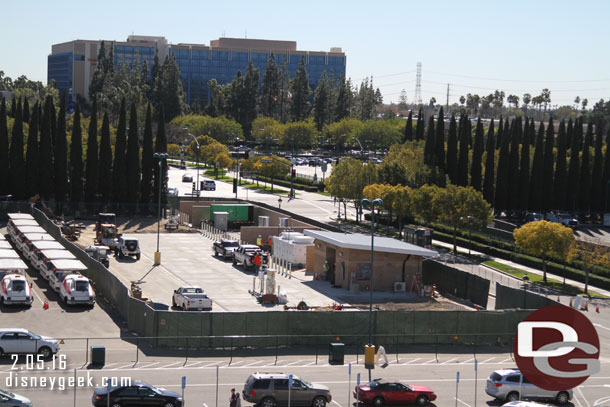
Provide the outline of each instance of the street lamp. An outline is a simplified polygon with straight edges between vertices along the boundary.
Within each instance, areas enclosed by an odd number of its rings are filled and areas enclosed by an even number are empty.
[[[193,134],[189,133],[189,137],[190,135],[194,140],[196,144],[197,148],[197,159],[196,163],[197,169],[197,179],[195,191],[196,190],[198,191],[197,196],[199,196],[199,187],[200,189],[199,182],[199,166],[200,146],[198,142],[198,141]]]
[[[530,279],[527,273],[522,277],[523,283],[523,287],[524,291],[523,298],[524,296],[523,305],[523,309],[526,309],[526,302],[527,284]]]
[[[374,253],[374,242],[375,220],[374,216],[375,214],[375,207],[381,207],[383,203],[382,199],[378,198],[371,201],[365,198],[361,202],[362,207],[371,207],[371,256],[369,278],[369,322],[368,343],[365,347],[365,366],[369,371],[369,382],[371,379],[371,371],[374,367],[374,362],[375,350],[372,341],[372,314],[373,292],[373,275]]]
[[[281,195],[278,199],[278,206],[280,210],[281,208],[282,200]]]
[[[158,219],[157,242],[157,249],[154,255],[154,265],[161,265],[161,255],[159,247],[160,243],[160,232],[161,210],[161,192],[163,188],[164,179],[163,174],[163,164],[169,156],[167,153],[154,153],[153,158],[159,160],[159,172],[158,197]]]

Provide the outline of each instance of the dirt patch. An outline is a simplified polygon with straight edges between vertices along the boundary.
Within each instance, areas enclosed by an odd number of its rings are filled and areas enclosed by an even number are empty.
[[[155,233],[157,233],[157,220],[149,217],[144,217],[140,218],[117,218],[118,233],[122,234]],[[83,249],[94,244],[95,234],[95,221],[86,221],[82,223],[87,227],[81,230],[81,236],[74,243]],[[187,226],[181,225],[177,229],[169,231],[165,229],[166,220],[162,218],[159,231],[163,234],[170,233],[198,233],[198,230]]]
[[[407,299],[403,301],[391,301],[380,303],[373,303],[373,308],[377,310],[388,311],[452,311],[475,310],[470,307],[454,302],[441,296],[436,298],[422,297]],[[351,305],[356,308],[364,310],[369,310],[369,304],[356,304],[352,303]]]

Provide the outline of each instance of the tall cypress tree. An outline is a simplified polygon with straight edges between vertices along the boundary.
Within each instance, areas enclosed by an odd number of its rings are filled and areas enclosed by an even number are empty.
[[[73,127],[70,146],[70,173],[71,195],[71,199],[72,205],[76,208],[78,208],[83,196],[83,169],[82,146],[82,133],[80,117],[80,108],[77,102],[75,109],[73,121]]]
[[[412,141],[413,139],[413,126],[412,111],[410,111],[408,116],[403,138],[403,143],[407,141]]]
[[[460,125],[458,131],[459,151],[458,155],[457,172],[457,185],[462,186],[468,186],[468,160],[469,142],[469,138],[466,133],[467,133],[467,122],[470,122],[466,116],[464,119],[460,121]]]
[[[33,110],[28,133],[27,142],[25,174],[26,190],[26,196],[31,197],[40,192],[39,189],[39,157],[38,134],[38,125],[39,121],[38,116],[38,104],[36,103],[33,108]]]
[[[603,187],[602,191],[604,203],[604,212],[608,212],[609,208],[610,198],[610,189],[608,183],[610,180],[610,126],[608,132],[606,136],[606,147],[604,161],[603,169],[602,186]]]
[[[15,113],[15,118],[13,126],[9,155],[11,192],[15,199],[23,199],[27,198],[25,188],[25,173],[24,150],[24,140],[22,116],[22,109],[21,104],[17,101],[13,100],[13,104],[16,104]]]
[[[15,118],[16,118],[16,109],[19,104],[20,104],[20,100],[18,99],[13,98],[12,102],[11,103],[11,108],[10,117]]]
[[[521,137],[520,133],[521,129],[521,118],[517,117],[512,121],[511,126],[510,146],[508,168],[508,205],[509,209],[518,210],[520,205],[519,198],[519,180],[520,182],[519,173],[519,145]]]
[[[119,205],[125,203],[127,191],[126,156],[126,148],[127,144],[126,133],[126,113],[125,98],[123,98],[121,102],[118,125],[117,129],[115,146],[113,168],[112,174],[113,184],[113,201]]]
[[[267,61],[266,69],[263,78],[261,86],[260,107],[262,116],[271,117],[279,120],[280,87],[279,79],[280,75],[279,67],[276,64],[274,55],[272,52]]]
[[[153,142],[151,108],[149,103],[147,110],[144,130],[142,152],[142,174],[140,194],[140,201],[142,204],[142,213],[148,214],[152,195],[153,171]]]
[[[290,111],[294,121],[300,121],[306,119],[309,115],[311,107],[310,101],[311,90],[309,86],[309,81],[305,66],[305,57],[303,56],[300,62],[297,70],[291,84],[292,97],[290,103]]]
[[[454,113],[451,118],[449,129],[447,145],[447,156],[446,160],[447,168],[447,173],[450,179],[451,183],[455,184],[458,177],[457,172],[458,151],[457,130],[457,124]]]
[[[112,153],[110,139],[110,128],[108,114],[104,113],[102,124],[101,132],[98,167],[98,190],[101,197],[101,201],[104,206],[111,201],[112,195]]]
[[[567,125],[566,138],[566,145],[569,149],[570,148],[572,147],[573,139],[573,125],[571,117],[568,121]]]
[[[592,181],[591,188],[591,209],[596,212],[600,212],[603,210],[604,198],[602,194],[604,188],[602,183],[603,175],[603,136],[602,134],[604,125],[601,121],[596,125],[595,146],[595,155],[591,181]]]
[[[518,199],[519,203],[518,208],[521,210],[527,210],[529,205],[530,177],[530,131],[528,119],[526,118],[523,137],[522,141],[520,162],[519,169],[519,182]]]
[[[140,188],[141,177],[140,168],[140,147],[138,137],[137,113],[135,103],[132,103],[130,110],[130,117],[127,144],[126,165],[127,191],[127,202],[131,205],[130,212],[134,213],[138,200],[138,195]]]
[[[500,121],[498,126],[498,130],[496,138],[496,143],[495,148],[498,149],[501,147],[502,140],[503,136],[504,127],[503,120],[502,116],[500,116]]]
[[[497,173],[494,204],[494,209],[499,213],[507,209],[508,209],[509,199],[508,193],[509,183],[509,178],[511,175],[509,172],[510,150],[510,141],[504,126],[499,155]]]
[[[52,122],[52,117],[55,113],[51,96],[47,96],[44,106],[40,128],[39,155],[40,160],[39,169],[39,180],[40,194],[43,199],[50,199],[55,192],[54,181],[53,148],[52,141],[52,132],[51,128]],[[39,119],[41,117],[39,112]]]
[[[424,164],[431,166],[435,164],[435,156],[434,152],[435,150],[434,145],[435,141],[434,120],[433,114],[429,119],[427,128],[426,130],[426,134],[424,150]]]
[[[554,160],[553,151],[555,142],[553,118],[551,118],[546,129],[545,148],[543,160],[543,207],[545,211],[553,209],[553,189]]]
[[[483,126],[479,117],[477,124],[475,134],[472,156],[471,173],[471,185],[475,190],[480,191],[482,187],[481,183],[482,171],[482,159],[484,147],[484,133]]]
[[[167,140],[165,130],[165,126],[163,118],[163,105],[159,105],[157,133],[155,139],[155,153],[167,153]],[[159,172],[159,166],[157,163],[153,163],[154,171],[154,193],[157,198],[160,185],[162,189],[161,197],[164,208],[167,201],[167,193],[164,193],[167,183],[167,165],[164,163],[162,173]]]
[[[57,204],[58,213],[63,213],[64,204],[68,190],[67,140],[66,129],[66,103],[65,98],[61,98],[59,114],[57,121],[57,127],[54,148],[54,161],[55,197]]]
[[[541,121],[540,123],[536,139],[536,143],[532,165],[531,177],[530,202],[530,209],[541,211],[543,208],[543,198],[542,194],[543,188],[542,181],[543,183],[544,161],[544,125]]]
[[[0,194],[4,195],[9,193],[10,188],[9,177],[9,145],[7,121],[6,101],[2,97],[0,107]]]
[[[494,125],[494,121],[492,118],[488,131],[486,143],[486,148],[485,171],[483,186],[483,194],[486,201],[492,205],[494,201],[495,161],[495,148]]]
[[[445,136],[444,119],[443,108],[441,107],[439,111],[438,118],[435,129],[436,133],[434,145],[435,153],[434,152],[435,158],[434,162],[436,166],[443,170],[446,168],[445,161]]]
[[[55,113],[56,111],[54,103],[53,98],[49,98],[50,108],[50,110],[52,114],[50,115],[51,121],[51,143],[53,147],[53,152],[55,146],[57,135],[57,117]]]
[[[591,182],[590,159],[590,152],[592,133],[590,138],[588,133],[584,143],[581,159],[580,178],[578,193],[579,199],[578,210],[588,213],[591,208]],[[593,126],[589,125],[589,129]]]
[[[423,140],[424,138],[424,116],[421,107],[418,114],[418,118],[416,128],[416,140]]]
[[[567,210],[575,210],[578,208],[577,191],[579,191],[580,167],[578,137],[573,132],[572,137],[572,142],[570,152],[570,160],[568,170],[568,191],[566,204]],[[568,122],[568,134],[570,129],[570,122]]]
[[[92,206],[96,200],[96,196],[98,192],[98,149],[97,132],[98,128],[97,111],[97,99],[94,95],[88,134],[86,160],[86,170],[85,177],[86,181],[85,188],[85,201]]]
[[[566,129],[564,120],[562,120],[559,125],[557,141],[557,155],[553,187],[553,200],[557,208],[562,210],[566,209],[567,189],[567,159]]]
[[[23,108],[23,122],[29,124],[30,122],[30,109],[28,100],[27,96],[24,97]]]

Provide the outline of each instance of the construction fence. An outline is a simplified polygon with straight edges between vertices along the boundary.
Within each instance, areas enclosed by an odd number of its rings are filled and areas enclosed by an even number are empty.
[[[449,294],[459,298],[466,299],[485,308],[486,308],[489,294],[490,281],[486,279],[470,273],[449,266],[433,260],[428,260],[423,263],[422,274],[423,283],[427,285],[436,285],[438,291],[444,294]]]
[[[536,309],[551,305],[558,305],[559,303],[548,297],[545,297],[533,292],[527,291],[527,287],[524,289],[520,289],[512,288],[496,283],[496,300],[495,309],[515,309],[519,308],[524,309]]]

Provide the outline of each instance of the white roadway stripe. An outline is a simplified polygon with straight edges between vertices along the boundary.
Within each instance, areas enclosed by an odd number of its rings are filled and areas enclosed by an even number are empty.
[[[407,365],[417,361],[421,359],[422,358],[415,358],[415,359],[408,361],[410,362],[402,363],[402,365]]]
[[[459,358],[453,358],[451,359],[450,359],[446,361],[441,363],[442,364],[446,364],[451,362]]]
[[[432,359],[428,361],[421,364],[417,364],[420,365],[427,365],[431,363],[437,363],[439,362],[435,359]]]
[[[340,407],[342,407],[342,405],[338,403],[338,402],[333,399],[332,402],[333,403]]]
[[[42,304],[44,304],[44,300],[38,295],[37,290],[38,287],[37,286],[35,290],[33,286],[31,290],[33,292],[40,302]]]
[[[130,366],[133,368],[135,364],[135,362],[132,362],[132,363],[122,366],[115,368],[118,370],[123,369],[127,367],[131,367]]]
[[[498,363],[505,363],[510,361],[514,361],[513,360],[512,358],[509,358],[505,359]]]
[[[216,361],[218,362],[213,362],[206,365],[202,366],[203,368],[208,367],[210,367],[218,365],[224,362],[220,361]]]
[[[260,360],[258,361],[256,361],[246,365],[243,366],[246,367],[247,367],[255,365],[261,363],[265,362]]]
[[[491,358],[490,358],[482,362],[479,363],[482,364],[483,364],[488,362],[496,358],[497,357],[493,357]]]
[[[577,387],[577,391],[578,391],[588,407],[590,407],[590,405],[586,398],[585,397],[580,387]]]
[[[179,362],[175,362],[164,366],[155,368],[156,369],[162,369],[169,368],[169,367],[177,365],[182,363],[183,364],[186,362],[180,361]],[[184,367],[183,365],[182,367]]]
[[[162,362],[153,362],[146,365],[142,366],[137,365],[139,366],[137,367],[143,369],[150,368],[152,366],[160,364]]]
[[[471,407],[471,406],[458,398],[453,397],[455,398],[454,399],[463,404],[467,406],[467,407]]]
[[[245,361],[241,360],[236,362],[231,362],[229,366],[235,366],[240,364],[244,362]],[[197,363],[201,363],[203,362],[199,362]]]
[[[462,362],[459,363],[463,364],[467,364],[473,361],[474,361],[475,358],[471,358]]]
[[[204,361],[198,361],[200,362],[189,363],[185,366],[189,367],[193,367],[202,363],[204,363]]]
[[[306,361],[304,360],[300,360],[296,361],[282,366],[284,367],[294,365],[301,362]]]
[[[604,326],[596,323],[592,324],[597,327],[599,327],[603,329],[608,330],[610,331],[610,328]]]

